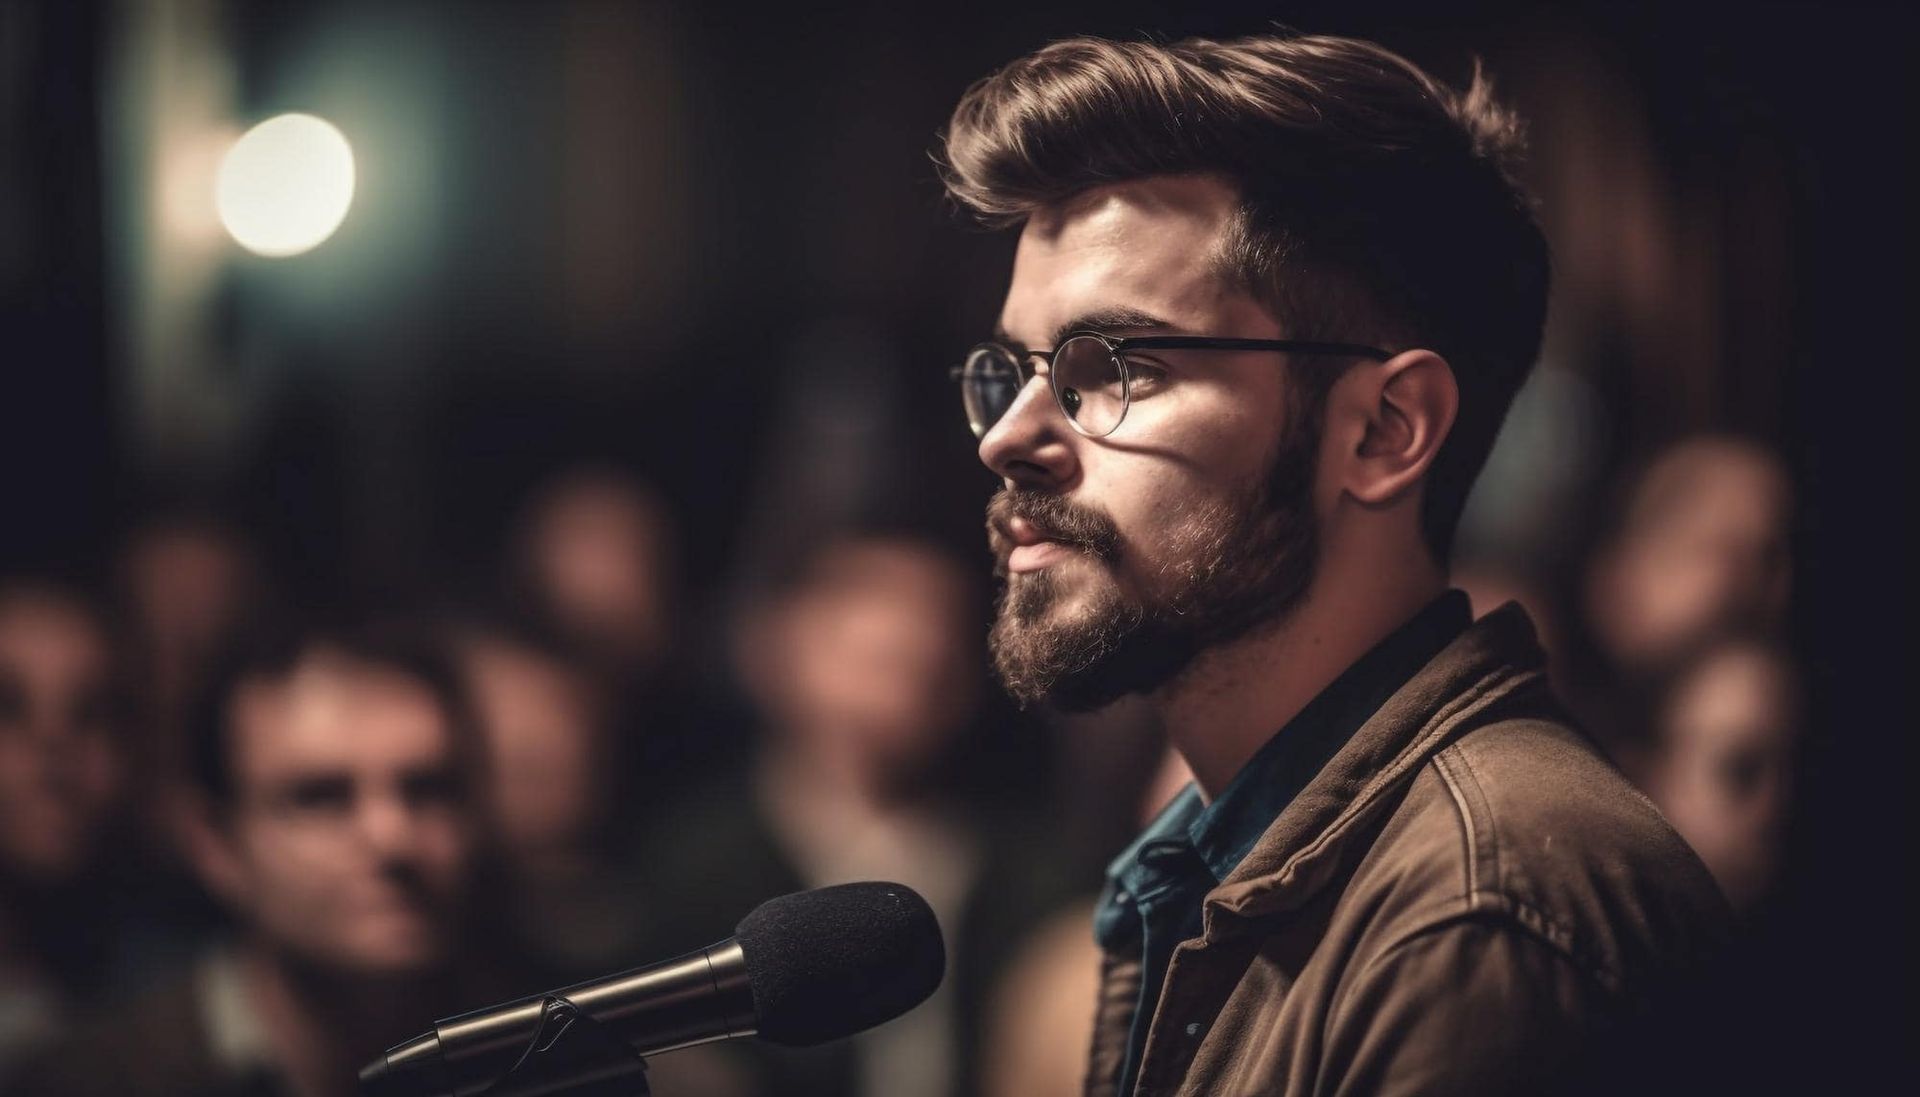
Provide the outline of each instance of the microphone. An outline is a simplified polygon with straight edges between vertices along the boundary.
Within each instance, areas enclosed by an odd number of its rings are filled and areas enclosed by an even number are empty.
[[[740,921],[732,938],[679,958],[442,1020],[430,1031],[393,1048],[360,1071],[361,1090],[370,1097],[468,1097],[487,1089],[527,1058],[556,998],[572,1004],[580,1016],[640,1056],[751,1034],[780,1045],[807,1046],[847,1037],[901,1015],[931,996],[945,974],[945,952],[939,925],[925,900],[904,885],[868,881],[822,888],[769,899]],[[578,1076],[541,1079],[543,1093],[591,1081],[615,1063],[581,1063]]]

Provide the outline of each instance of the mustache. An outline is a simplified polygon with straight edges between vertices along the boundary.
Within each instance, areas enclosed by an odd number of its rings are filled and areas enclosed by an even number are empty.
[[[1061,496],[1028,490],[1001,488],[987,506],[987,527],[990,546],[1001,571],[1014,545],[1008,526],[1015,517],[1034,526],[1046,539],[1073,546],[1103,561],[1113,561],[1119,554],[1120,534],[1116,524],[1109,516],[1091,507],[1071,502]]]

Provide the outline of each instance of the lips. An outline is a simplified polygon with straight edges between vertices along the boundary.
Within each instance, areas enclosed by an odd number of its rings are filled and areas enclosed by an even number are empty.
[[[1073,505],[1058,496],[1004,489],[989,505],[987,524],[990,544],[1000,575],[1034,571],[1080,555],[1110,561],[1119,540],[1110,520],[1092,509]]]
[[[1072,549],[1060,542],[1044,541],[1037,544],[1017,547],[1007,556],[1007,571],[1015,574],[1039,570],[1074,554]]]
[[[1084,550],[1084,546],[1078,545],[1057,536],[1025,517],[1015,516],[1007,520],[1003,529],[996,529],[997,539],[1005,543],[996,546],[1006,572],[1015,574],[1039,570]]]

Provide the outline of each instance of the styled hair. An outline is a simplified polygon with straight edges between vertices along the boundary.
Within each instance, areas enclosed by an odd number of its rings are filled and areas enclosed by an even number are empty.
[[[1517,117],[1496,103],[1478,66],[1465,92],[1449,89],[1400,56],[1369,42],[1338,37],[1270,35],[1223,41],[1195,39],[1172,43],[1079,38],[1056,42],[976,82],[961,98],[944,138],[943,174],[949,194],[992,226],[1009,227],[1093,187],[1156,175],[1216,174],[1236,185],[1241,204],[1218,257],[1221,272],[1265,305],[1291,338],[1432,348],[1451,364],[1461,396],[1458,417],[1426,477],[1421,528],[1434,558],[1445,563],[1464,502],[1512,401],[1538,353],[1550,276],[1546,242],[1514,173],[1524,142]],[[1321,369],[1288,370],[1314,432],[1334,377]]]

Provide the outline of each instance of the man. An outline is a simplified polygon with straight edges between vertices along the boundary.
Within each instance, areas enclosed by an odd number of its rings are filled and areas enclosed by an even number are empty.
[[[129,960],[118,947],[126,934],[107,895],[107,850],[125,790],[119,698],[110,634],[88,599],[78,591],[37,576],[0,576],[0,1073],[4,1073],[18,1053],[57,1030],[75,1004],[101,992],[110,975]]]
[[[1472,622],[1463,594],[1447,591],[1447,549],[1465,497],[1539,345],[1548,280],[1545,243],[1510,172],[1519,130],[1480,78],[1457,93],[1375,44],[1326,37],[1261,37],[1221,43],[1058,42],[975,84],[957,107],[944,143],[949,192],[992,223],[1022,226],[999,332],[958,374],[984,463],[1003,480],[987,525],[1006,586],[990,641],[1001,677],[1018,699],[1078,709],[1144,693],[1196,779],[1113,865],[1095,925],[1105,956],[1088,1092],[1150,1094],[1531,1092],[1559,1081],[1722,938],[1725,908],[1697,858],[1570,724],[1549,693],[1530,624],[1515,606]]]
[[[357,1091],[356,1070],[370,1055],[463,1002],[485,1000],[476,987],[455,988],[449,975],[459,901],[472,857],[473,825],[465,800],[468,733],[453,675],[429,646],[397,633],[302,632],[257,643],[216,674],[191,726],[195,809],[189,855],[206,885],[233,912],[239,933],[233,947],[209,955],[188,978],[86,1029],[27,1069],[10,1093],[349,1094]]]
[[[1642,787],[1702,859],[1744,924],[1766,918],[1780,880],[1793,804],[1794,762],[1802,731],[1799,674],[1787,650],[1760,635],[1736,632],[1712,638],[1679,664],[1651,706],[1653,740],[1640,775]]]

